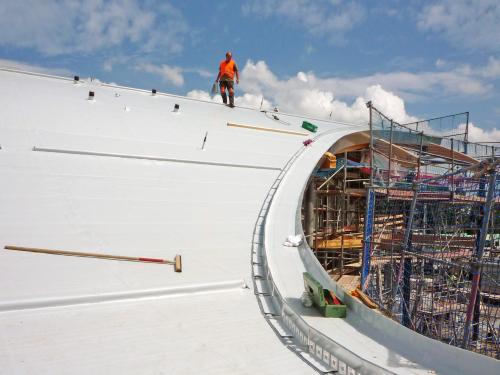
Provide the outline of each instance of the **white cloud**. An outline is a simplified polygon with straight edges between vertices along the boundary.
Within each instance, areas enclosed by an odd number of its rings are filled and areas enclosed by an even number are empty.
[[[442,72],[441,77],[448,76],[451,86],[459,82],[457,89],[462,90],[464,94],[488,93],[493,87],[493,85],[485,83],[500,78],[500,58],[490,56],[486,64],[482,65],[472,66],[467,64],[461,65],[454,64],[451,62],[438,59],[435,64],[439,68],[449,67],[454,65],[456,67],[446,72]]]
[[[381,84],[386,88],[399,93],[407,99],[417,98],[421,95],[436,94],[469,95],[484,95],[489,93],[493,90],[493,86],[487,83],[470,73],[465,74],[459,69],[439,72],[419,72],[415,73],[400,71],[401,72],[377,73],[367,76],[350,79],[334,79],[335,83],[339,92],[358,94],[368,85]]]
[[[468,139],[471,142],[495,142],[500,141],[500,130],[496,128],[486,130],[479,127],[473,123],[469,122]],[[458,132],[464,132],[466,124],[461,124],[458,128]]]
[[[459,116],[452,118],[442,118],[443,123],[436,121],[429,122],[421,121],[418,124],[418,131],[424,131],[427,135],[446,136],[454,135],[456,139],[462,140],[466,131],[467,126],[465,122],[461,122],[457,125],[453,125],[454,121],[461,120],[465,121],[465,116]],[[489,129],[483,129],[472,122],[468,122],[468,141],[472,143],[478,143],[482,144],[490,142],[500,142],[500,129],[495,128]],[[411,124],[410,127],[415,130],[415,124]]]
[[[486,95],[492,93],[494,86],[485,80],[480,71],[482,67],[475,70],[466,71],[458,68],[446,71],[434,72],[420,72],[416,73],[404,72],[376,73],[371,75],[351,78],[332,77],[319,79],[313,72],[300,72],[295,76],[286,81],[301,83],[304,88],[312,88],[324,91],[330,91],[338,98],[353,99],[364,94],[367,87],[380,84],[385,89],[396,93],[403,98],[410,101],[431,95]],[[249,82],[242,79],[242,83],[249,92],[259,91],[254,86],[258,84],[263,84],[274,87],[279,85],[275,76],[270,71],[265,63],[261,61],[254,63],[250,61],[245,67],[246,73],[256,78]]]
[[[213,77],[215,80],[215,74],[205,69],[195,68],[182,68],[183,72],[188,73],[194,73],[204,78],[208,78]]]
[[[258,109],[268,110],[272,108],[272,104],[262,96],[245,93],[241,96],[235,96],[235,102],[236,106]],[[220,94],[212,95],[206,91],[200,90],[193,90],[189,92],[188,91],[187,96],[191,98],[218,103],[222,103],[222,99]]]
[[[399,97],[393,93],[385,90],[379,85],[374,85],[366,88],[365,98],[370,101],[383,113],[394,119],[396,121],[400,123],[409,123],[417,120],[418,119],[407,114],[404,101]]]
[[[332,41],[341,41],[343,32],[351,29],[358,24],[364,19],[366,11],[357,1],[327,0],[252,0],[247,2],[242,6],[242,10],[245,15],[250,15],[254,14],[263,17],[275,17],[285,19],[296,25],[302,27],[309,33],[316,36],[320,35],[328,37]]]
[[[426,94],[437,88],[453,93],[484,93],[484,88],[489,86],[483,82],[481,77],[487,73],[492,74],[496,72],[497,60],[491,59],[487,65],[472,69],[466,66],[443,72],[405,73],[407,72],[379,74],[348,79],[335,77],[319,78],[312,72],[299,72],[290,78],[280,78],[275,75],[264,61],[247,61],[241,73],[241,80],[236,92],[244,93],[236,99],[236,105],[260,108],[261,98],[265,98],[263,108],[267,109],[277,106],[283,111],[353,123],[360,123],[368,121],[367,101],[371,101],[384,114],[400,123],[410,123],[418,120],[406,112],[405,101],[397,89],[405,93],[409,89],[416,94]],[[498,139],[499,132],[495,129],[486,131],[472,124],[470,128],[470,141]],[[219,95],[212,96],[207,92],[196,90],[188,93],[188,96],[211,101],[222,102]],[[427,129],[434,133],[438,130]],[[453,130],[448,128],[447,133]]]
[[[220,103],[222,103],[222,99],[221,99],[220,95],[212,95],[209,93],[205,91],[201,90],[193,90],[187,93],[187,97],[200,100],[209,101]]]
[[[297,95],[315,97],[320,98],[313,103],[307,103],[307,106],[313,106],[321,108],[326,112],[331,105],[324,103],[350,100],[354,102],[359,97],[367,98],[376,94],[377,90],[366,92],[368,87],[377,87],[393,95],[407,100],[422,96],[442,94],[463,95],[482,95],[487,94],[492,90],[493,86],[480,77],[478,72],[464,72],[458,69],[441,72],[432,72],[410,73],[406,72],[378,73],[367,76],[350,78],[331,77],[325,78],[319,78],[312,72],[298,72],[296,76],[287,79],[279,80],[263,61],[256,62],[248,61],[242,72],[241,86],[246,92],[258,95],[264,94],[267,98],[270,92],[276,92],[276,99],[281,95]],[[398,110],[394,114],[399,118],[403,118],[402,111]],[[301,108],[302,111],[308,108]],[[288,93],[293,90],[293,94]],[[283,102],[284,100],[274,100]]]
[[[301,71],[297,73],[297,77],[300,81],[305,82],[307,82],[308,81],[307,76],[304,72]]]
[[[113,71],[114,67],[117,65],[123,65],[129,63],[132,59],[132,57],[121,54],[119,54],[108,58],[103,62],[102,66],[104,70],[104,71],[109,72]]]
[[[30,72],[35,72],[49,75],[64,76],[70,76],[73,74],[69,70],[62,68],[52,68],[42,67],[35,64],[31,64],[14,60],[4,59],[0,59],[0,67],[18,70]]]
[[[239,88],[244,94],[235,98],[235,104],[259,109],[263,99],[262,108],[267,109],[277,106],[283,111],[342,121],[355,123],[366,122],[368,118],[368,111],[366,107],[366,102],[371,100],[378,108],[397,121],[404,122],[414,121],[415,118],[407,114],[405,108],[403,100],[393,93],[385,90],[379,85],[366,86],[362,94],[356,98],[350,103],[337,99],[334,94],[335,87],[328,88],[329,79],[322,80],[317,78],[311,73],[299,72],[296,76],[286,79],[279,79],[268,67],[264,61],[254,62],[248,61],[241,72],[241,84]],[[193,90],[188,93],[189,97],[212,101],[221,102],[219,95],[212,96],[208,93],[200,90]]]
[[[107,49],[129,43],[139,50],[147,52],[157,49],[169,53],[181,51],[183,38],[188,32],[188,26],[179,11],[164,1],[115,0],[104,1],[100,0],[25,0],[21,1],[5,0],[0,3],[0,45],[7,45],[25,48],[32,48],[48,55],[70,54],[76,52],[87,53]]]
[[[148,63],[137,64],[136,69],[142,71],[149,73],[155,74],[160,76],[167,82],[179,87],[184,84],[184,78],[182,72],[182,68],[173,66],[166,65],[164,64],[160,66],[156,66]]]
[[[107,60],[103,62],[103,67],[104,71],[109,72],[111,72],[113,69],[114,64],[113,61],[109,60]]]
[[[447,61],[443,59],[439,58],[438,58],[435,63],[435,65],[437,68],[441,68],[446,66],[447,65]]]
[[[421,30],[432,32],[442,35],[448,40],[458,47],[475,50],[481,49],[488,51],[500,51],[499,37],[500,33],[500,2],[496,0],[437,0],[428,5],[424,6],[418,17],[418,25]]]
[[[496,79],[496,78],[500,78],[500,59],[497,59],[493,57],[490,57],[486,66],[481,69],[481,73],[484,77]]]
[[[305,47],[305,53],[308,55],[310,55],[316,51],[316,48],[310,44]]]
[[[185,68],[176,66],[172,66],[164,64],[158,66],[148,63],[140,63],[135,66],[135,70],[143,71],[149,73],[158,75],[162,77],[164,81],[172,84],[175,86],[179,87],[184,85],[184,73],[193,73],[198,75],[204,78],[209,78],[215,75],[204,69],[194,68]]]
[[[349,100],[340,99],[336,94],[337,90],[345,85],[349,85],[349,79],[326,78],[322,79],[317,77],[311,72],[307,73],[299,72],[293,77],[281,79],[274,74],[264,61],[253,62],[248,60],[241,73],[241,85],[237,87],[237,93],[242,91],[242,95],[235,98],[236,104],[258,109],[264,96],[263,109],[269,109],[277,106],[281,111],[295,113],[299,113],[304,115],[353,123],[366,123],[368,119],[367,101],[372,101],[375,107],[389,117],[400,123],[417,122],[417,118],[407,113],[404,100],[397,94],[389,90],[381,83],[371,83],[377,77],[387,78],[383,75],[375,75],[368,79],[352,78],[360,94]],[[500,129],[485,130],[470,122],[469,127],[469,141],[473,142],[491,140],[500,140]],[[207,92],[199,90],[189,91],[188,96],[208,101],[221,102],[220,95],[211,95]],[[464,132],[464,123],[456,129],[445,129],[446,134],[452,133],[456,134]],[[431,129],[424,123],[420,123],[420,130],[424,126],[427,131],[437,135],[442,129]],[[482,73],[486,67],[496,66],[492,63],[477,70]],[[362,88],[362,83],[371,82]],[[422,85],[422,89],[427,90],[426,85]]]
[[[484,129],[478,126],[474,122],[469,122],[468,127],[468,142],[483,144],[490,142],[500,142],[500,130],[496,128],[488,129]],[[419,130],[429,134],[440,136],[441,135],[455,135],[456,140],[457,139],[463,140],[463,135],[465,134],[467,125],[464,121],[454,127],[443,129],[438,129],[435,125],[437,124],[421,123],[419,125]]]
[[[259,109],[268,110],[272,108],[272,104],[262,96],[246,93],[242,96],[238,97],[235,98],[235,104],[239,106],[242,106]]]

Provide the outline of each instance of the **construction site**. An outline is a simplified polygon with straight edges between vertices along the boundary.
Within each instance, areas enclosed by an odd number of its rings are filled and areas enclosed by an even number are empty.
[[[6,110],[0,112],[0,171],[4,184],[1,196],[0,267],[0,374],[95,374],[271,374],[414,375],[445,374],[499,374],[499,215],[498,148],[468,142],[468,113],[409,124],[396,124],[369,104],[366,113],[369,123],[351,124],[288,113],[227,106],[209,101],[75,77],[64,77],[0,68],[0,98]]]
[[[316,257],[328,274],[348,292],[360,290],[370,298],[378,311],[410,329],[433,339],[498,359],[500,354],[500,148],[494,145],[473,143],[468,140],[469,112],[401,125],[388,118],[371,104],[367,103],[370,112],[369,131],[365,132],[363,141],[355,144],[338,143],[327,152],[318,164],[305,191],[302,208],[303,226],[307,240]]]

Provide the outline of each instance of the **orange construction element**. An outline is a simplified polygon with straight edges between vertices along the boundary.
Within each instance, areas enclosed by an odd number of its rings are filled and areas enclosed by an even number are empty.
[[[336,162],[336,156],[333,154],[329,152],[326,152],[324,155],[324,160],[322,164],[321,165],[321,169],[332,169],[336,168],[337,163]]]
[[[348,235],[340,236],[334,239],[328,240],[318,240],[316,245],[318,249],[340,249],[343,247],[344,249],[353,248],[361,248],[362,244],[363,234],[357,234],[355,235]]]
[[[378,307],[376,303],[371,300],[366,294],[359,289],[355,289],[350,292],[351,295],[358,298],[368,307],[372,309],[376,309]]]

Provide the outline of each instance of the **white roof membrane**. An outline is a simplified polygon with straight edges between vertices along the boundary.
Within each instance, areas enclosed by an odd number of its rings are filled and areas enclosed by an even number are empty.
[[[483,373],[498,373],[498,362],[429,340],[428,357],[422,358],[425,349],[414,333],[349,301],[348,319],[324,319],[297,303],[302,288],[302,272],[307,269],[325,283],[330,283],[308,249],[285,249],[281,245],[287,235],[301,231],[297,210],[310,172],[324,151],[343,136],[366,128],[314,119],[320,136],[306,149],[301,142],[309,138],[301,127],[303,118],[277,112],[279,122],[266,113],[243,108],[231,109],[218,104],[87,81],[76,83],[67,79],[0,69],[0,178],[3,184],[0,199],[0,246],[10,245],[171,259],[177,254],[182,254],[183,273],[175,273],[171,265],[141,263],[0,250],[0,374],[176,373],[308,374],[321,371],[339,370],[351,374],[388,373],[456,373],[459,364],[481,362]],[[399,341],[389,332],[372,325],[381,325],[401,334]],[[88,100],[88,91],[95,91],[95,101]],[[227,124],[245,125],[254,128],[234,127]],[[174,104],[179,104],[179,112],[173,112]]]

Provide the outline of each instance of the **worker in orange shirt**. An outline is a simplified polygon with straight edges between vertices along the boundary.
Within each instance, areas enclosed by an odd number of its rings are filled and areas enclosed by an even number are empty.
[[[239,84],[239,79],[238,68],[236,62],[232,60],[232,56],[231,52],[227,52],[226,55],[225,60],[221,61],[219,68],[219,72],[215,82],[219,82],[220,87],[220,91],[224,104],[227,104],[226,88],[229,92],[229,106],[234,108],[234,78],[236,75],[236,83]]]

